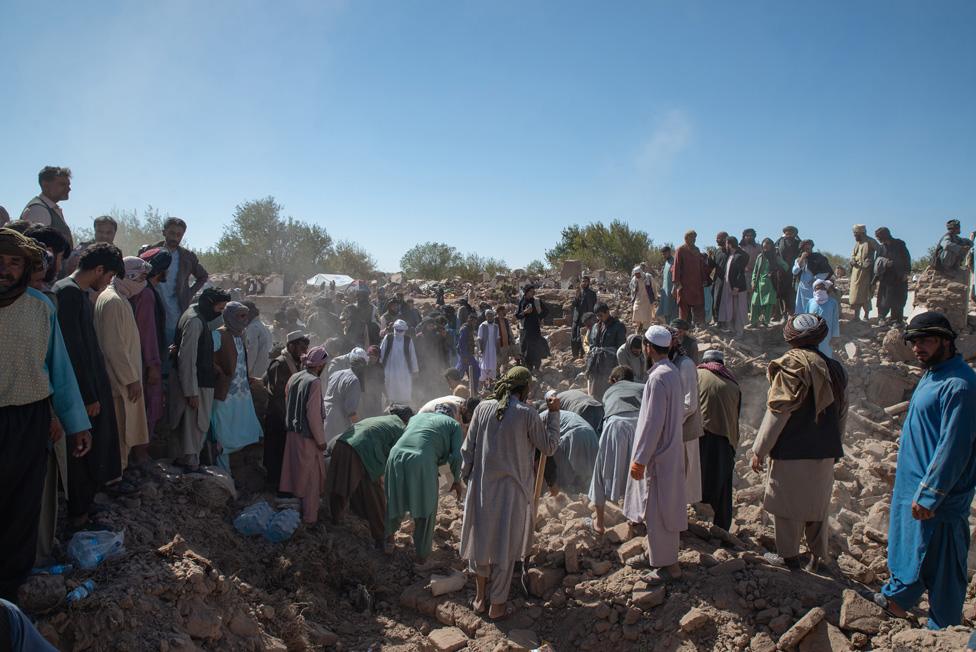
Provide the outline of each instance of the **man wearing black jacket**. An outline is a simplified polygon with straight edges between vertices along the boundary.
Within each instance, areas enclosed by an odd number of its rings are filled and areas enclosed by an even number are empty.
[[[583,354],[582,333],[582,316],[589,312],[594,312],[597,302],[597,293],[590,288],[590,280],[589,276],[583,276],[579,285],[572,303],[572,330],[571,345],[574,358],[581,358]]]
[[[722,324],[726,324],[737,336],[743,332],[748,312],[748,283],[746,271],[749,261],[749,255],[739,247],[736,237],[731,236],[726,239],[726,266],[723,272],[724,283],[718,311],[717,320]]]
[[[586,368],[588,393],[594,398],[602,401],[603,395],[609,386],[609,375],[617,364],[616,351],[626,342],[627,336],[625,325],[612,315],[607,304],[602,303],[596,306],[595,311],[597,322],[592,326],[590,336],[590,347]]]

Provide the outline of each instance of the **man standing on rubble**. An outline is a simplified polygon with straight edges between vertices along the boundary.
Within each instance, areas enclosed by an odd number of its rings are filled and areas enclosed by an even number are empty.
[[[571,345],[574,358],[580,358],[584,355],[582,341],[582,318],[586,313],[594,311],[597,303],[597,293],[590,288],[590,276],[583,276],[577,289],[572,304],[572,324]]]
[[[767,455],[772,459],[765,483],[764,509],[773,515],[777,551],[789,569],[797,569],[801,564],[799,549],[804,533],[811,556],[806,569],[815,573],[821,560],[827,559],[828,515],[833,484],[834,462],[843,456],[842,438],[847,412],[846,390],[847,377],[842,365],[819,352],[817,346],[828,334],[828,325],[820,316],[800,314],[788,320],[784,330],[784,338],[791,348],[784,355],[770,363],[767,373],[770,384],[767,399],[767,408],[753,447],[752,470],[761,474]]]
[[[854,320],[858,321],[863,310],[865,322],[871,309],[871,289],[874,273],[874,262],[876,251],[875,242],[867,236],[866,226],[862,224],[853,226],[853,232],[855,243],[850,260],[851,274],[849,300],[854,316]]]
[[[644,522],[647,528],[647,561],[653,570],[641,579],[650,584],[662,584],[681,576],[678,554],[681,532],[687,529],[687,512],[685,466],[685,448],[682,436],[682,426],[684,411],[682,381],[678,370],[669,358],[673,338],[670,329],[654,324],[645,333],[644,351],[652,365],[643,393],[636,429],[632,462],[624,502],[624,513],[630,522]]]
[[[890,316],[893,321],[903,321],[904,306],[907,300],[908,286],[908,278],[911,268],[911,258],[904,241],[893,237],[888,227],[880,227],[875,233],[879,246],[875,260],[875,277],[878,283],[878,292],[877,297],[879,322]]]
[[[684,244],[678,247],[675,253],[674,262],[671,268],[674,292],[681,318],[695,324],[704,325],[705,265],[700,251],[696,245],[697,233],[693,230],[689,230],[684,237]]]
[[[505,616],[513,570],[516,562],[524,558],[531,543],[530,516],[534,499],[534,480],[533,457],[537,449],[543,455],[553,455],[559,444],[560,400],[554,396],[547,399],[548,414],[543,420],[535,409],[525,403],[531,393],[533,378],[528,368],[515,366],[496,383],[494,399],[481,402],[475,410],[461,453],[463,460],[461,471],[469,486],[465,499],[460,548],[460,554],[476,577],[476,595],[473,606],[474,611],[494,619]]]
[[[189,307],[192,299],[208,280],[209,275],[193,252],[180,246],[188,225],[181,218],[171,217],[165,220],[162,233],[165,239],[156,243],[153,247],[164,247],[171,255],[171,264],[165,280],[158,285],[159,294],[162,298],[166,313],[166,341],[172,345],[181,318]],[[195,280],[190,285],[190,276]]]
[[[928,629],[938,629],[961,624],[963,603],[967,588],[967,562],[970,535],[968,518],[976,489],[976,457],[972,454],[976,435],[976,374],[955,349],[956,334],[945,316],[937,312],[927,312],[916,316],[909,322],[904,338],[911,343],[916,358],[926,369],[913,394],[900,439],[896,477],[892,498],[889,530],[888,565],[892,576],[875,598],[876,602],[898,617],[907,617],[907,613],[927,590],[930,603]]]
[[[266,470],[268,483],[276,492],[279,488],[283,459],[287,436],[286,421],[286,388],[289,379],[300,371],[303,358],[309,349],[310,340],[306,333],[299,331],[293,331],[286,336],[286,346],[279,356],[272,361],[262,379],[262,383],[268,396],[268,403],[264,423],[264,446],[263,463]]]
[[[800,241],[798,237],[798,229],[794,226],[785,226],[782,231],[782,235],[775,243],[776,249],[780,257],[785,263],[788,269],[792,270],[795,262],[800,253]],[[784,321],[790,313],[791,315],[796,303],[796,294],[795,283],[791,283],[790,290],[785,302],[780,308]]]
[[[709,504],[715,513],[714,524],[729,532],[732,522],[733,508],[732,497],[735,456],[739,438],[739,419],[741,407],[741,391],[734,375],[724,364],[724,354],[717,350],[705,351],[702,364],[698,366],[697,372],[703,434],[699,441],[699,449],[702,484],[702,502]]]
[[[587,392],[597,400],[602,400],[603,395],[609,385],[609,375],[617,363],[616,353],[620,346],[626,344],[626,326],[611,314],[607,304],[601,303],[596,308],[597,321],[591,329],[590,338],[591,344],[587,359]]]

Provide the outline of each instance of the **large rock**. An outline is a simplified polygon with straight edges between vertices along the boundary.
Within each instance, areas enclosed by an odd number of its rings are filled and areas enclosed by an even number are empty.
[[[866,387],[866,398],[872,403],[881,407],[887,407],[908,400],[916,384],[915,378],[893,366],[880,366],[870,371],[870,379]]]
[[[798,652],[850,652],[852,648],[851,644],[842,631],[825,620],[821,620],[810,633],[800,640],[797,648]]]
[[[562,569],[547,567],[533,568],[527,572],[529,592],[536,597],[542,597],[561,584],[565,573]]]
[[[568,327],[563,327],[555,330],[548,335],[548,342],[552,351],[569,349],[571,344],[572,330]]]
[[[802,639],[812,632],[815,627],[823,620],[826,614],[821,607],[815,607],[809,611],[780,637],[778,645],[781,649],[788,650],[792,649],[797,646]]]
[[[705,626],[711,619],[709,615],[703,610],[696,608],[692,608],[679,620],[679,627],[683,632],[688,633],[695,631]]]
[[[20,587],[18,593],[18,604],[25,612],[34,613],[42,612],[57,606],[66,598],[66,589],[64,575],[36,575],[29,577]]]
[[[666,595],[666,587],[662,586],[658,586],[644,590],[635,590],[632,596],[633,605],[645,611],[660,605],[665,601]]]
[[[468,645],[468,639],[462,631],[456,627],[444,627],[433,631],[427,636],[428,649],[437,652],[455,652]]]
[[[891,636],[892,652],[957,652],[966,648],[970,632],[967,628],[960,627],[954,627],[943,630],[935,631],[924,629],[907,629]]]
[[[840,626],[842,630],[860,632],[870,635],[878,634],[884,613],[881,607],[861,596],[855,591],[848,589],[843,591],[842,602],[840,614]]]
[[[968,274],[961,271],[953,277],[933,269],[927,269],[919,278],[915,291],[914,312],[929,310],[939,311],[946,315],[956,332],[960,332],[966,328],[969,303]]]
[[[622,544],[618,549],[617,553],[621,563],[625,563],[630,559],[639,555],[644,552],[643,538],[635,538]]]

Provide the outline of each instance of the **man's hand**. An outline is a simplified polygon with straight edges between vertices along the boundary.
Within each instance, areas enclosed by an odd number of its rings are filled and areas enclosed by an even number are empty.
[[[86,410],[87,416],[92,418],[98,416],[100,412],[100,402],[96,401],[86,406]]]
[[[635,480],[639,481],[644,479],[645,471],[645,466],[637,462],[633,462],[631,466],[630,471],[631,477]]]
[[[758,473],[762,473],[764,469],[764,463],[763,458],[760,458],[757,453],[753,453],[751,463],[751,467],[754,472]]]
[[[561,408],[561,402],[558,396],[553,396],[546,399],[547,408],[551,412],[559,412]]]
[[[198,396],[189,396],[184,398],[186,398],[186,402],[189,407],[194,410],[199,409],[199,400]]]
[[[142,394],[142,385],[140,381],[136,381],[126,386],[128,400],[135,403]]]
[[[57,442],[64,436],[64,431],[59,419],[55,416],[51,419],[49,431],[49,437],[52,444]]]
[[[153,386],[161,384],[161,372],[158,366],[151,366],[147,368],[146,379],[147,385]]]
[[[912,518],[922,521],[932,519],[935,515],[934,511],[928,509],[922,506],[917,503],[913,502],[912,507]]]
[[[72,455],[77,458],[83,457],[91,450],[92,444],[92,437],[90,431],[85,431],[75,433],[73,437],[74,445],[72,452]]]
[[[452,484],[450,490],[455,492],[458,502],[462,499],[464,488],[461,482],[457,481]]]

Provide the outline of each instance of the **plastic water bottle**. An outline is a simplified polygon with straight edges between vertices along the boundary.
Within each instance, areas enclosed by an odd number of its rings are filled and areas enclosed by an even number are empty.
[[[87,597],[93,593],[95,589],[95,583],[89,579],[73,590],[69,592],[66,598],[68,605],[73,604]]]
[[[34,575],[65,575],[69,574],[74,570],[74,566],[71,564],[59,564],[46,567],[32,569],[31,574]]]
[[[284,541],[289,539],[298,527],[300,519],[298,512],[293,509],[286,509],[275,514],[271,519],[263,535],[270,541],[275,543]]]

